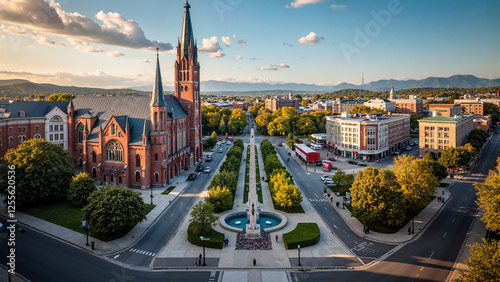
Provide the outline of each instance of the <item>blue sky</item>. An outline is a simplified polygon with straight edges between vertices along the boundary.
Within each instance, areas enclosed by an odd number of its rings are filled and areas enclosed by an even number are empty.
[[[195,37],[201,51],[202,80],[212,80],[279,83],[288,82],[335,85],[341,82],[360,83],[364,71],[365,83],[381,79],[419,79],[431,76],[448,76],[456,74],[470,74],[486,78],[500,78],[500,18],[496,15],[500,10],[500,1],[404,0],[397,1],[337,0],[191,0],[191,15]],[[69,85],[105,87],[127,87],[152,85],[156,47],[160,47],[163,80],[166,85],[172,85],[175,56],[170,46],[175,47],[180,34],[185,0],[149,0],[145,1],[115,0],[99,1],[53,0],[45,2],[41,0],[0,0],[0,79],[24,78],[32,81]]]

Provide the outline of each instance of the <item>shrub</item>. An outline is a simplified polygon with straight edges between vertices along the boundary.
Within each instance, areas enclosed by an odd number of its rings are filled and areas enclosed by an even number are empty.
[[[72,181],[68,190],[68,199],[73,205],[82,207],[88,204],[87,198],[97,189],[94,180],[90,177],[88,173],[83,172],[73,177],[73,181]]]
[[[283,239],[285,244],[286,249],[296,249],[299,244],[302,247],[312,246],[319,242],[320,238],[320,231],[318,225],[315,223],[298,223],[296,228],[292,231],[283,235]]]

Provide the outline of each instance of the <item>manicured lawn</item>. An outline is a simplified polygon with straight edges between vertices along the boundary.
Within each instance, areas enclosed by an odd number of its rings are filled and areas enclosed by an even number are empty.
[[[64,227],[80,233],[85,234],[85,232],[82,227],[82,220],[85,218],[81,207],[77,207],[68,202],[59,203],[42,204],[27,208],[20,210],[27,214]],[[135,223],[128,226],[119,233],[107,236],[93,232],[91,227],[90,235],[93,237],[103,241],[109,241],[120,238],[127,234],[137,223]],[[146,215],[156,206],[155,205],[145,204],[146,208]]]
[[[212,228],[210,228],[206,233],[206,238],[210,238],[210,240],[206,241],[205,242],[205,247],[207,248],[211,248],[222,249],[223,246],[224,234],[217,231]],[[192,223],[191,222],[188,228],[188,241],[193,244],[199,246],[203,246],[203,241],[201,241],[200,236],[196,234],[192,231]]]
[[[171,186],[169,187],[164,191],[160,194],[168,195],[173,189],[175,189],[176,186]]]
[[[305,247],[314,245],[319,242],[320,238],[320,229],[316,223],[298,223],[296,228],[289,233],[283,234],[283,239],[287,250],[288,249],[296,249],[300,245],[301,247]]]

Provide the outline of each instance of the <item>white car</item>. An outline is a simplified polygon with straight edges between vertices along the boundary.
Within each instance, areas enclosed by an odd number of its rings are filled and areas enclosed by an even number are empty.
[[[326,179],[330,179],[328,175],[323,175],[321,178],[321,179],[324,183]]]
[[[221,149],[219,149],[219,153],[223,153],[223,150]]]
[[[206,167],[204,171],[204,173],[210,173],[211,172],[211,168],[210,167]]]
[[[332,179],[328,178],[326,178],[324,182],[324,183],[328,185],[329,184],[333,184],[334,183]]]

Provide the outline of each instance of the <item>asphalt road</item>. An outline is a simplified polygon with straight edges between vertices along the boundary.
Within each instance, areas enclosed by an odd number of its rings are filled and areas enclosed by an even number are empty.
[[[484,180],[488,174],[488,170],[494,168],[496,156],[500,142],[499,136],[495,135],[482,152],[479,160],[472,168],[470,176],[456,182],[450,189],[452,196],[446,203],[435,219],[418,239],[406,244],[383,261],[365,269],[345,271],[303,272],[292,272],[292,281],[419,281],[445,281],[449,274],[458,256],[477,213],[476,197],[473,184]]]
[[[231,146],[221,144],[212,155],[212,161],[205,163],[205,166],[210,166],[212,170],[211,174],[200,172],[196,172],[198,175],[194,181],[187,181],[190,183],[184,190],[170,205],[160,216],[156,221],[134,245],[127,249],[108,256],[108,257],[129,265],[149,268],[155,255],[163,248],[174,235],[195,202],[198,198],[198,194],[202,192],[215,172],[215,168],[218,166],[226,152]],[[218,153],[219,149],[222,149],[224,153]],[[132,252],[131,249],[145,252],[136,251]],[[154,255],[146,255],[148,253]],[[175,186],[175,183],[170,184]]]

